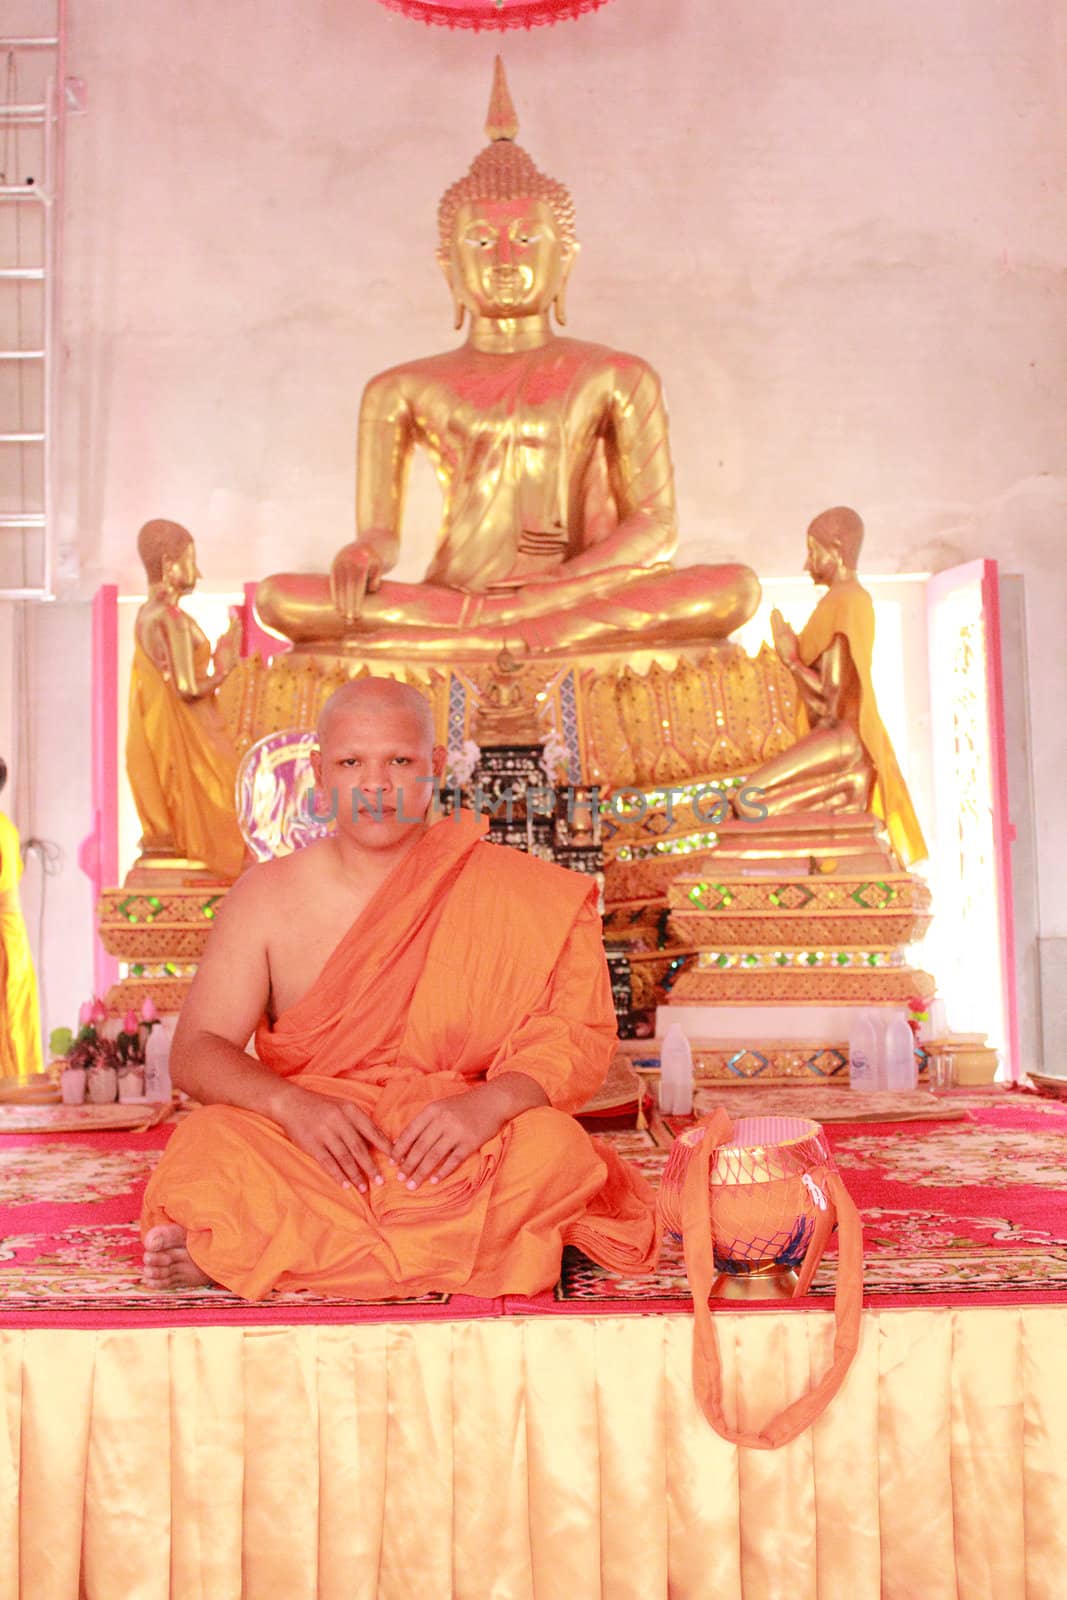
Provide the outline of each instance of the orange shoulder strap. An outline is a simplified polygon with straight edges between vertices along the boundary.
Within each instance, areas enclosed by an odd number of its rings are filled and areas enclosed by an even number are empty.
[[[828,1172],[823,1180],[829,1203],[826,1212],[821,1212],[803,1263],[796,1292],[805,1293],[837,1216],[840,1234],[834,1307],[836,1321],[833,1359],[827,1372],[808,1392],[789,1405],[755,1434],[730,1428],[723,1411],[721,1362],[708,1299],[715,1275],[711,1227],[710,1166],[716,1148],[731,1136],[731,1123],[725,1111],[719,1109],[711,1119],[705,1135],[689,1161],[682,1192],[683,1244],[688,1277],[694,1303],[693,1358],[694,1390],[708,1423],[727,1441],[753,1448],[774,1449],[794,1439],[821,1414],[842,1384],[858,1346],[862,1305],[862,1234],[858,1210],[837,1172]]]

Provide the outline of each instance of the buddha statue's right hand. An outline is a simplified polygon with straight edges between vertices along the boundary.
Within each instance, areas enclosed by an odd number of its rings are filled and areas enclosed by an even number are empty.
[[[342,548],[332,563],[330,580],[332,598],[335,606],[347,622],[354,622],[361,614],[365,595],[378,589],[383,572],[391,563],[385,550],[377,543],[368,539],[359,539]]]

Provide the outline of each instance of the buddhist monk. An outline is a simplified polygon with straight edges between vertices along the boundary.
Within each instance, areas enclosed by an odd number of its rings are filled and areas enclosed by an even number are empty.
[[[556,1281],[563,1244],[573,1243],[604,1265],[627,1271],[650,1270],[657,1250],[653,1195],[643,1179],[571,1118],[603,1081],[615,1046],[614,1018],[593,880],[485,840],[487,821],[464,809],[442,817],[430,803],[445,761],[424,696],[392,680],[364,679],[341,688],[325,705],[313,762],[318,792],[338,802],[336,834],[248,872],[229,892],[179,1020],[172,1051],[173,1080],[203,1105],[178,1127],[147,1189],[143,1217],[145,1279],[157,1288],[217,1283],[253,1301],[277,1288],[375,1300],[451,1291],[480,1296],[539,1292]]]

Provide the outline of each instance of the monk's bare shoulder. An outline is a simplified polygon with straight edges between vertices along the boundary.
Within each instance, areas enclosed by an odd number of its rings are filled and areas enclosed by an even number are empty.
[[[228,929],[244,931],[262,945],[268,942],[271,929],[284,922],[294,906],[306,898],[308,890],[325,877],[328,869],[324,853],[329,847],[326,841],[318,841],[288,855],[250,867],[230,888],[223,903],[222,912]]]
[[[282,915],[328,875],[333,849],[327,840],[315,840],[314,845],[309,845],[286,856],[278,856],[272,861],[262,861],[240,876],[223,903],[227,914],[242,918],[242,922],[266,915],[273,921],[276,913]]]

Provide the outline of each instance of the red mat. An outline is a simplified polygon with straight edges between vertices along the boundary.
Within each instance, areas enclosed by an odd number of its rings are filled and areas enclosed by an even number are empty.
[[[140,1283],[137,1220],[144,1188],[171,1129],[129,1134],[0,1135],[0,1326],[94,1327],[371,1321],[593,1311],[646,1313],[685,1311],[689,1298],[679,1248],[668,1240],[656,1275],[629,1279],[605,1272],[576,1252],[567,1252],[558,1288],[534,1299],[479,1300],[456,1295],[372,1304],[287,1293],[253,1306],[219,1289],[156,1292]],[[1031,1095],[1008,1093],[963,1099],[966,1119],[947,1123],[828,1123],[826,1132],[864,1221],[866,1298],[869,1305],[994,1304],[1067,1301],[1067,1106]],[[667,1153],[654,1134],[629,1131],[603,1134],[655,1184]],[[833,1261],[829,1254],[809,1299],[797,1305],[812,1308],[833,1293]]]

